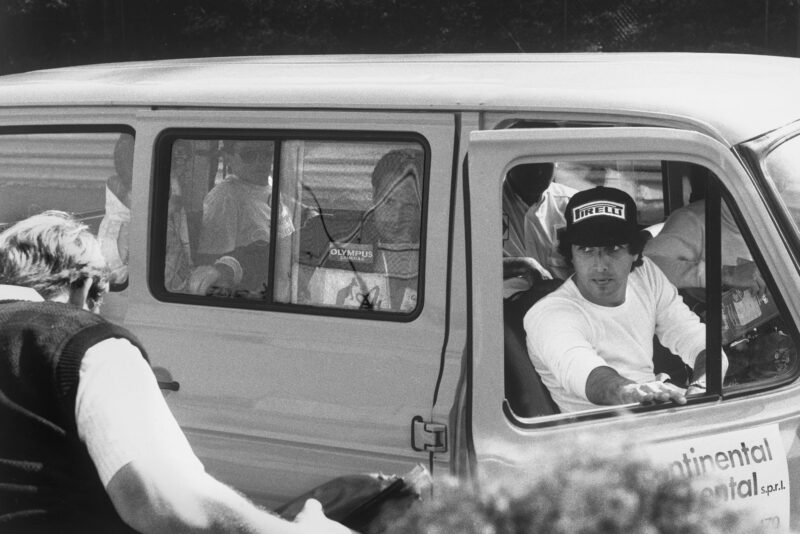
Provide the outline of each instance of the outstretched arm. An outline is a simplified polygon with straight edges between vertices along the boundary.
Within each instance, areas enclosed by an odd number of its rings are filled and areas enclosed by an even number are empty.
[[[290,522],[257,507],[239,494],[202,471],[196,471],[189,475],[171,463],[142,463],[134,461],[126,465],[113,476],[107,488],[108,493],[121,518],[130,526],[142,533],[161,533],[168,534],[188,532],[195,533],[201,532],[285,534],[314,534],[319,533],[344,534],[351,533],[349,529],[326,518],[319,503],[309,499],[295,522]]]
[[[673,401],[678,404],[686,404],[685,390],[673,384],[661,380],[657,380],[640,384],[621,376],[612,367],[602,366],[594,369],[589,375],[586,385],[586,396],[592,402],[599,405],[612,405],[651,402],[662,402]]]
[[[313,504],[292,524],[260,508],[232,489],[207,474],[168,408],[150,368],[139,351],[125,339],[107,339],[89,348],[82,362],[75,410],[79,436],[85,443],[113,505],[124,522],[142,533],[216,532],[281,534],[329,532],[333,534],[347,534],[350,530],[326,518],[319,507]]]

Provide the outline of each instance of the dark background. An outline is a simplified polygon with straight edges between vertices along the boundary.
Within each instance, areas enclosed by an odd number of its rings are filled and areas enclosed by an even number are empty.
[[[602,0],[278,0],[0,0],[0,74],[50,67],[102,62],[186,57],[267,54],[511,52],[614,51],[703,51],[800,56],[800,0],[631,0],[627,2]]]

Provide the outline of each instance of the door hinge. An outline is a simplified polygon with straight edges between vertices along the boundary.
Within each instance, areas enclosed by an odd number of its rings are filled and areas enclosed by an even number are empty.
[[[414,451],[435,452],[447,452],[448,448],[447,424],[424,421],[421,416],[415,416],[412,420],[412,434],[411,445]]]

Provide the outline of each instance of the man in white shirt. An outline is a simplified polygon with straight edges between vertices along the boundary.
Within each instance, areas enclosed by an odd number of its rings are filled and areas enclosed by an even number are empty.
[[[699,200],[673,211],[669,216],[660,232],[646,244],[644,253],[660,267],[671,282],[679,288],[706,288],[705,272],[706,268],[705,247],[705,200]],[[721,208],[720,249],[722,257],[722,284],[726,287],[749,290],[755,295],[764,295],[766,286],[751,255],[748,247],[726,203],[722,202]]]
[[[269,256],[272,206],[272,191],[271,178],[274,150],[273,141],[251,140],[226,141],[223,152],[229,174],[208,193],[204,201],[202,226],[198,247],[198,259],[200,266],[192,273],[189,283],[190,293],[205,294],[211,286],[234,288],[253,298],[262,298],[269,278]],[[295,231],[288,211],[281,204],[278,219],[277,236],[280,244]],[[275,273],[283,277],[287,273]]]
[[[567,412],[595,408],[599,405],[673,401],[679,404],[686,403],[686,395],[705,391],[705,327],[683,302],[676,289],[652,261],[641,256],[647,237],[638,229],[635,203],[627,193],[613,188],[598,187],[575,194],[565,208],[566,227],[559,244],[560,251],[574,267],[575,273],[556,290],[535,304],[524,317],[528,349],[533,364],[561,410]],[[667,381],[668,375],[654,375],[653,352],[653,335],[694,370],[692,386],[685,390]]]
[[[504,233],[503,248],[505,281],[520,276],[523,282],[537,272],[544,278],[565,279],[573,272],[557,249],[559,230],[565,226],[564,208],[576,190],[570,187],[553,182],[554,163],[529,163],[516,166],[509,171],[503,184],[503,221]],[[525,284],[506,283],[506,294],[525,288]]]
[[[263,510],[206,473],[166,405],[141,345],[130,332],[103,319],[95,313],[108,286],[109,271],[98,241],[85,226],[62,212],[46,212],[15,224],[0,235],[0,466],[0,528],[5,532],[179,532],[346,533],[350,530],[325,518],[317,501],[309,501],[296,522],[290,523]]]

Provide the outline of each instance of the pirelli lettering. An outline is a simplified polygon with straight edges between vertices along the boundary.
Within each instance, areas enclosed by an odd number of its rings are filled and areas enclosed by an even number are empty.
[[[595,201],[573,208],[573,222],[576,223],[582,220],[596,216],[608,216],[624,220],[626,220],[625,206],[619,203],[607,201]]]

